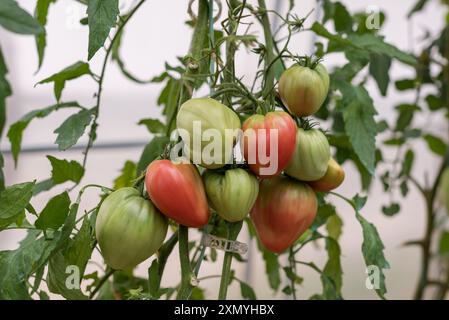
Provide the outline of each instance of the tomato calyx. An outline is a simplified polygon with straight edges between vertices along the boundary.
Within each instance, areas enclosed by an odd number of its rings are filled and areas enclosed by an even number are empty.
[[[300,66],[309,68],[313,70],[323,61],[322,57],[316,57],[312,55],[308,56],[297,56],[293,57],[293,60]]]

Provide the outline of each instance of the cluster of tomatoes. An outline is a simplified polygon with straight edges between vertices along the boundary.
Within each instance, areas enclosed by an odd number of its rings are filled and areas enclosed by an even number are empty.
[[[145,178],[145,186],[150,200],[144,199],[135,188],[123,188],[114,192],[105,199],[99,210],[96,225],[96,235],[105,260],[113,269],[124,269],[138,264],[156,252],[163,243],[167,230],[168,218],[187,227],[200,228],[208,223],[211,209],[226,221],[235,222],[243,220],[249,214],[262,244],[270,251],[280,253],[290,247],[313,223],[318,207],[316,191],[327,192],[339,186],[344,178],[344,171],[331,156],[329,143],[322,131],[309,127],[299,127],[293,117],[307,117],[318,111],[327,96],[329,85],[329,75],[322,64],[309,67],[297,64],[282,73],[279,83],[279,94],[283,104],[290,112],[278,111],[252,115],[242,125],[238,116],[233,110],[211,98],[190,99],[181,106],[177,118],[177,127],[190,134],[182,138],[189,151],[191,161],[208,146],[202,142],[194,148],[195,122],[201,124],[201,132],[212,128],[224,137],[222,147],[222,161],[218,163],[196,163],[202,168],[202,175],[195,164],[162,159],[155,160],[148,166]],[[244,134],[242,139],[243,153],[248,166],[226,166],[226,155],[231,154],[237,139],[233,132],[241,128]],[[248,130],[276,130],[274,138],[268,134],[244,135]],[[261,144],[266,145],[261,157],[259,153],[249,162],[251,150],[258,150]],[[276,170],[267,173],[267,169],[271,164],[266,159],[276,160]],[[269,146],[274,143],[278,146],[273,150]]]

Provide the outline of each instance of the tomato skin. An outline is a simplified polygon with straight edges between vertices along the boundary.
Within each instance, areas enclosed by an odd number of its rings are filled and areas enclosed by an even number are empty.
[[[271,179],[262,180],[260,184],[259,193],[258,197],[250,215],[256,229],[259,238],[262,244],[269,250],[276,253],[282,252],[289,248],[311,225],[316,215],[318,205],[315,193],[308,185],[285,176],[278,176]]]
[[[282,101],[290,112],[300,117],[303,117],[311,115],[317,112],[325,100],[327,96],[329,88],[329,76],[325,67],[321,64],[319,64],[313,69],[296,64],[285,71],[284,71],[279,80],[279,93]]]
[[[147,259],[157,251],[163,243],[167,232],[168,225],[168,221],[157,209],[152,203],[141,196],[138,190],[130,187],[126,187],[113,192],[103,201],[98,212],[95,229],[96,229],[96,237],[100,247],[103,256],[107,264],[114,269],[119,270],[127,269],[133,267]]]
[[[295,151],[293,156],[284,173],[301,181],[314,181],[323,177],[327,171],[328,163],[330,159],[330,147],[326,136],[320,131],[316,129],[305,130],[301,128],[298,128],[297,133],[297,142]]]
[[[203,184],[199,173],[196,167],[189,163],[174,163],[169,160],[156,160],[151,163],[147,169],[145,180],[146,189],[151,200],[163,214],[179,223],[188,227],[198,228],[208,223],[210,213]]]
[[[250,169],[260,177],[265,178],[276,176],[287,166],[293,155],[296,143],[296,124],[290,115],[283,111],[268,112],[265,116],[256,114],[248,118],[243,125],[243,131],[244,135],[242,140],[244,156],[249,165]],[[271,161],[268,163],[259,157],[259,147],[266,145],[264,156],[269,157],[277,157],[277,170],[270,174],[262,171],[267,168],[272,164]],[[276,141],[278,145],[278,150],[276,155],[271,155],[270,151],[271,141],[269,131],[271,129],[278,129],[278,140]],[[266,129],[266,134],[257,135],[258,129]],[[251,150],[256,150],[256,154],[253,160],[250,155]],[[248,135],[251,129],[255,131],[255,135]]]
[[[239,117],[233,110],[213,99],[209,98],[193,98],[182,104],[178,113],[176,122],[178,129],[182,129],[187,131],[190,137],[181,137],[190,151],[190,160],[194,163],[209,169],[214,169],[222,167],[228,163],[232,163],[232,151],[237,139],[241,125]],[[221,155],[217,156],[218,162],[213,159],[205,159],[203,154],[204,149],[212,142],[214,138],[209,141],[203,141],[204,131],[214,128],[221,137]],[[194,130],[194,122],[197,121],[201,124],[201,130]],[[200,142],[200,148],[194,148],[196,141]]]
[[[259,183],[256,177],[252,174],[240,168],[225,170],[225,173],[208,170],[203,174],[203,179],[208,199],[212,208],[224,219],[230,222],[235,222],[243,220],[251,210],[256,200],[259,189]]]
[[[324,192],[328,192],[340,186],[343,182],[345,177],[345,173],[342,167],[332,158],[330,158],[327,170],[324,176],[318,180],[309,182],[308,183],[315,191]]]

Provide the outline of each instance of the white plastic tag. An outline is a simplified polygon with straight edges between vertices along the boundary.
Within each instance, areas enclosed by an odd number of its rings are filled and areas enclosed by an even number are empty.
[[[245,254],[248,250],[248,245],[244,243],[236,241],[232,241],[227,239],[218,237],[209,234],[205,234],[202,238],[202,245],[224,251],[231,252],[235,252],[241,254]]]

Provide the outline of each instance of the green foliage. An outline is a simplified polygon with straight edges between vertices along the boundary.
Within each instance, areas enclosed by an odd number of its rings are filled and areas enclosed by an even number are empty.
[[[0,25],[6,29],[12,32],[20,34],[41,34],[45,32],[44,28],[27,12],[19,6],[15,0],[2,0],[0,3]]]
[[[59,150],[63,151],[68,149],[77,143],[78,139],[83,135],[86,127],[91,123],[95,108],[87,110],[86,109],[72,115],[63,122],[54,132],[58,135],[55,142],[58,146]]]
[[[69,212],[71,202],[69,196],[67,192],[63,192],[49,200],[45,207],[39,215],[39,216],[35,223],[36,228],[43,230],[50,229],[56,230],[62,226]]]
[[[90,60],[103,45],[110,32],[110,29],[114,27],[119,13],[119,7],[118,9],[119,1],[117,0],[91,0],[88,2],[87,15],[88,13],[89,35],[88,60]]]
[[[35,13],[35,17],[39,24],[45,27],[47,20],[48,13],[50,5],[56,2],[56,0],[38,0],[36,6]],[[36,44],[38,55],[38,71],[42,65],[44,58],[46,43],[46,34],[47,33],[43,32],[35,36],[36,40]]]
[[[71,80],[78,78],[84,75],[90,75],[91,73],[89,66],[87,63],[79,61],[56,73],[51,76],[40,81],[37,84],[51,83],[52,81],[54,84],[54,92],[56,100],[59,102],[61,97],[62,92],[65,86],[65,82]]]
[[[71,181],[77,183],[79,183],[84,174],[84,168],[77,162],[73,160],[72,161],[68,161],[64,159],[62,160],[56,158],[52,156],[47,156],[51,164],[52,168],[52,179],[53,183],[58,184],[63,183],[67,181]]]

